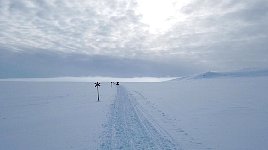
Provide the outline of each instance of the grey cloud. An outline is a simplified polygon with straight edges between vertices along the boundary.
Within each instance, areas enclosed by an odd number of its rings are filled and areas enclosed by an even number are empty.
[[[127,3],[123,1],[119,1],[115,0],[111,1],[106,0],[100,1],[81,1],[59,0],[55,1],[49,0],[27,1],[9,0],[7,3],[1,2],[4,6],[9,8],[6,12],[2,12],[2,18],[1,29],[6,29],[0,31],[0,35],[5,39],[0,42],[3,45],[15,46],[19,48],[22,47],[30,47],[60,50],[68,52],[73,51],[80,53],[85,52],[93,54],[107,53],[108,54],[114,54],[113,52],[105,51],[105,49],[110,49],[116,47],[127,47],[127,43],[130,41],[136,43],[137,36],[139,37],[143,36],[142,30],[134,30],[133,28],[137,27],[142,28],[142,25],[139,21],[139,17],[134,12],[135,6],[135,2],[130,1]],[[98,49],[104,49],[100,52]],[[127,32],[130,34],[125,34]]]
[[[199,62],[211,69],[234,69],[246,67],[268,67],[267,57],[268,53],[267,49],[268,47],[268,32],[266,29],[268,25],[268,14],[267,16],[268,8],[268,2],[264,0],[258,0],[254,1],[250,0],[242,1],[243,0],[237,1],[208,0],[202,1],[194,0],[193,2],[181,9],[181,11],[189,15],[189,16],[185,22],[179,22],[167,33],[156,40],[163,43],[160,45],[170,45],[166,49],[173,53],[178,53],[178,58],[182,58],[188,56],[194,58],[196,62]],[[194,54],[191,56],[188,54]]]
[[[226,15],[227,18],[243,20],[247,22],[259,21],[263,19],[266,19],[267,21],[268,9],[268,3],[267,1],[257,0],[255,1],[251,1],[245,4],[248,7],[245,7],[237,11],[232,12]]]
[[[37,54],[55,63],[57,59],[71,66],[72,62],[75,66],[69,70],[75,70],[83,75],[108,74],[114,70],[119,70],[120,62],[124,64],[123,68],[133,68],[133,72],[129,69],[121,73],[125,75],[139,75],[143,73],[149,75],[172,75],[195,71],[202,69],[210,70],[211,69],[234,69],[248,67],[268,66],[267,58],[268,38],[268,4],[267,0],[193,0],[179,11],[187,16],[184,21],[178,20],[167,32],[160,34],[152,34],[148,32],[149,26],[141,22],[142,14],[138,14],[137,9],[137,1],[133,0],[111,0],[89,1],[83,0],[79,1],[67,0],[34,0],[30,1],[12,0],[0,0],[0,46],[13,51],[21,51],[24,59],[31,58],[28,64],[38,61],[33,58],[38,57]],[[70,62],[66,62],[60,55],[76,60],[80,57],[84,59],[105,62],[102,66],[94,63],[76,61]],[[108,69],[102,72],[97,69],[92,69],[95,65],[102,69],[111,63],[114,64],[112,71]],[[91,67],[92,72],[84,71],[87,65]],[[96,55],[102,61],[94,59]],[[58,72],[58,74],[66,75],[70,73],[62,73]],[[6,60],[1,63],[11,64]],[[20,58],[15,55],[14,61]],[[50,71],[55,75],[57,70]],[[24,66],[20,66],[26,70],[30,70]],[[158,71],[150,68],[159,68]],[[56,55],[53,59],[51,55]],[[111,73],[109,75],[119,75]],[[141,68],[136,71],[135,68]],[[152,73],[148,73],[146,69]],[[77,67],[80,65],[84,67]]]
[[[193,70],[187,67],[183,66],[174,65],[166,64],[162,64],[155,62],[145,60],[137,59],[129,59],[117,57],[103,56],[97,55],[93,56],[78,54],[68,54],[60,52],[50,51],[39,51],[34,53],[30,52],[12,52],[1,47],[0,56],[0,78],[21,77],[47,77],[70,76],[102,76],[125,77],[150,76],[164,76],[171,75],[175,76],[193,72]],[[10,61],[11,58],[14,61]]]

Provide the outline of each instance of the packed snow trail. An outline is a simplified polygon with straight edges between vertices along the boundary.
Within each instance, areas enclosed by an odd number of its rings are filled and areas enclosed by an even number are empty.
[[[172,139],[167,132],[163,129],[155,122],[151,119],[145,117],[144,112],[141,107],[133,96],[129,94],[126,88],[122,86],[117,86],[117,92],[115,100],[112,106],[110,117],[108,122],[106,126],[105,125],[106,131],[103,137],[102,142],[99,149],[136,149],[152,149],[171,150],[178,149],[174,143]]]

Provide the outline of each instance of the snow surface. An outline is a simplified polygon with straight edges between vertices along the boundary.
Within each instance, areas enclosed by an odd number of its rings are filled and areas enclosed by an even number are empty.
[[[60,83],[28,82],[0,82],[0,150],[70,150],[97,149],[99,140],[99,136],[103,131],[102,125],[106,120],[106,114],[108,114],[110,104],[115,91],[108,86],[101,86],[100,90],[101,92],[101,102],[97,102],[96,90],[93,83]]]
[[[104,135],[101,146],[101,149],[152,149],[177,149],[177,147],[173,141],[173,140],[166,131],[161,129],[157,124],[157,123],[153,121],[151,116],[145,112],[144,107],[137,103],[136,98],[132,96],[126,88],[122,86],[117,86],[117,92],[114,104],[112,105],[111,114],[109,121],[106,125],[107,130]]]
[[[178,82],[148,83],[132,84],[126,85],[131,91],[135,91],[142,96],[137,101],[146,105],[147,109],[170,134],[180,145],[182,149],[191,150],[207,149],[222,150],[266,150],[268,146],[268,96],[267,92],[268,86],[268,77],[260,77],[256,78],[229,78],[221,79],[199,80],[182,80]]]
[[[0,149],[7,150],[46,150],[57,150],[62,149],[66,150],[101,149],[169,149],[192,150],[250,150],[255,149],[266,150],[268,146],[268,96],[267,92],[268,86],[268,77],[238,78],[215,78],[208,80],[181,80],[177,82],[145,83],[122,83],[118,86],[111,87],[109,83],[102,83],[100,88],[101,102],[97,102],[97,95],[93,83],[57,82],[0,82]]]

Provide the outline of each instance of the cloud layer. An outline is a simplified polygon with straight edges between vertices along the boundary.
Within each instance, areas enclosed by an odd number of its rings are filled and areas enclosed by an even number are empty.
[[[187,66],[187,64],[176,65],[159,63],[146,60],[138,59],[117,58],[115,57],[99,55],[70,54],[61,52],[50,51],[38,52],[33,53],[31,52],[17,52],[15,53],[8,50],[3,50],[3,48],[0,52],[0,78],[29,77],[48,77],[71,76],[101,76],[124,77],[144,77],[142,76],[160,77],[158,76],[164,77],[168,75],[173,76],[178,76],[178,74],[182,75],[182,73],[193,73],[196,69],[191,66]]]
[[[101,1],[88,1],[84,0],[80,1],[64,0],[38,0],[34,1],[8,0],[2,0],[0,4],[1,10],[1,45],[11,46],[17,49],[31,48],[54,49],[66,52],[75,52],[93,54],[109,54],[112,49],[114,54],[116,52],[115,48],[122,48],[126,47],[130,48],[138,45],[139,41],[142,40],[143,32],[140,31],[142,26],[138,21],[138,17],[132,8],[135,7],[135,3],[131,2],[103,0]]]
[[[268,0],[193,0],[185,2],[173,0],[167,1],[167,3],[172,3],[170,9],[175,10],[170,12],[166,18],[165,22],[169,27],[161,32],[151,33],[150,26],[144,19],[145,14],[139,11],[142,4],[140,0],[98,0],[100,1],[83,0],[0,0],[0,39],[1,51],[8,50],[14,52],[20,51],[20,53],[49,53],[54,54],[59,53],[63,55],[74,55],[74,57],[86,55],[89,60],[95,56],[109,58],[104,62],[109,64],[110,61],[134,60],[149,61],[156,64],[163,64],[174,69],[190,67],[190,70],[196,66],[196,70],[212,70],[210,69],[223,70],[234,69],[246,67],[268,67],[268,32],[267,28],[268,24]],[[151,2],[151,9],[155,8],[153,1],[146,0],[149,5]],[[180,73],[177,71],[171,72],[166,75]],[[138,63],[133,61],[127,65]],[[9,60],[16,62],[16,58]]]

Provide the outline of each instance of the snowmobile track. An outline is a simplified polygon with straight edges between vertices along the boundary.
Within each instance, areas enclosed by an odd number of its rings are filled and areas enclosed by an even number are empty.
[[[105,126],[106,130],[102,138],[102,142],[99,149],[111,150],[112,149],[136,149],[134,150],[144,149],[148,150],[149,149],[174,150],[178,149],[176,144],[174,144],[173,140],[166,131],[162,128],[155,122],[151,119],[145,117],[144,113],[141,106],[139,105],[134,97],[130,95],[126,88],[122,86],[117,86],[117,92],[116,97],[111,109],[111,114],[110,114],[108,123]]]

